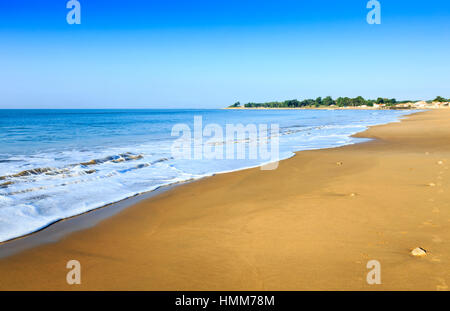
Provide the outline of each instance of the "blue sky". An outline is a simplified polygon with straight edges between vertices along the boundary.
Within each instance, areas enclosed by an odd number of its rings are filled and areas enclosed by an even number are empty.
[[[450,97],[450,1],[381,0],[382,25],[369,25],[366,21],[366,0],[279,0],[275,1],[233,0],[222,1],[184,0],[139,1],[135,0],[81,0],[81,25],[68,25],[66,21],[66,0],[38,1],[26,0],[0,1],[0,108],[220,108],[238,101],[242,102],[313,98],[320,96],[363,96],[367,98],[384,97],[403,99],[429,99],[437,95]]]

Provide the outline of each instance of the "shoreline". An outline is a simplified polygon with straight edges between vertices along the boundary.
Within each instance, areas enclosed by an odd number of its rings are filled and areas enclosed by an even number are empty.
[[[60,262],[61,258],[67,258],[74,255],[63,251],[68,245],[72,245],[69,249],[87,248],[94,252],[101,252],[96,245],[102,245],[97,242],[85,239],[90,236],[94,239],[98,238],[98,232],[106,246],[106,251],[109,257],[115,254],[113,257],[118,255],[116,251],[110,247],[115,244],[109,239],[114,236],[114,241],[122,241],[121,244],[129,256],[121,256],[123,261],[127,258],[132,262],[140,262],[139,257],[154,258],[149,262],[158,263],[156,270],[150,269],[159,276],[143,283],[142,279],[136,283],[130,283],[124,282],[108,287],[107,282],[105,283],[92,277],[84,289],[137,289],[176,289],[180,290],[193,289],[203,290],[208,288],[227,289],[292,289],[297,290],[306,288],[301,286],[294,287],[291,279],[285,274],[284,286],[278,280],[270,282],[268,286],[261,286],[254,282],[249,282],[255,277],[251,274],[245,273],[244,282],[238,281],[239,271],[244,268],[244,263],[253,256],[237,256],[241,265],[232,265],[233,276],[233,280],[220,278],[220,274],[214,273],[211,278],[202,283],[198,278],[192,283],[185,283],[187,274],[200,271],[196,267],[201,266],[206,263],[210,273],[216,269],[223,270],[216,264],[211,263],[215,261],[204,256],[205,252],[218,260],[223,260],[216,257],[218,255],[209,252],[207,247],[201,251],[197,247],[192,245],[192,239],[203,244],[205,243],[214,249],[210,243],[216,238],[209,237],[209,239],[196,234],[205,230],[213,236],[220,236],[227,233],[233,233],[233,226],[228,225],[228,221],[237,217],[237,219],[254,216],[255,211],[259,216],[259,209],[262,213],[266,208],[268,214],[272,214],[280,216],[279,211],[264,205],[257,196],[252,199],[247,197],[252,193],[260,193],[261,196],[271,198],[273,202],[281,201],[290,206],[296,199],[298,192],[291,192],[294,188],[287,184],[288,189],[279,188],[278,191],[282,194],[281,198],[279,193],[270,194],[260,189],[254,189],[253,183],[258,183],[261,178],[267,179],[258,168],[249,168],[225,174],[219,174],[204,178],[188,184],[184,183],[149,199],[138,200],[141,201],[128,208],[120,210],[120,213],[106,219],[102,219],[100,223],[87,229],[69,234],[59,241],[37,247],[0,260],[0,271],[6,274],[6,280],[9,280],[16,284],[21,283],[16,278],[23,280],[27,280],[27,274],[22,270],[31,270],[36,267],[36,264],[42,263],[43,258],[52,258],[50,263],[46,263],[44,271],[53,275],[48,269],[54,268],[55,260]],[[390,128],[397,128],[400,134],[403,131],[399,125],[410,124],[416,119],[427,119],[425,117],[434,113],[427,111],[412,114],[400,117],[400,122],[394,122],[382,125],[371,127],[366,131],[357,133],[354,137],[363,138],[371,138],[376,140],[333,148],[312,150],[296,152],[295,156],[281,161],[279,170],[266,174],[275,176],[288,174],[293,179],[292,170],[303,172],[314,185],[318,182],[313,179],[317,179],[319,183],[328,183],[330,178],[333,179],[336,173],[334,171],[337,167],[336,162],[327,168],[332,172],[313,173],[314,170],[321,170],[316,166],[304,165],[304,162],[308,163],[312,163],[316,162],[315,156],[329,158],[331,154],[337,154],[346,153],[349,159],[357,156],[361,156],[370,158],[370,155],[365,153],[361,154],[361,150],[369,149],[375,152],[375,149],[386,142],[386,138],[377,134],[379,132],[386,134],[382,129]],[[39,287],[39,282],[27,284],[28,288],[34,289],[38,288],[45,289],[71,289],[70,286],[64,285],[62,277],[61,282],[48,280],[44,287]],[[162,239],[163,244],[159,244],[158,233],[161,234],[160,227],[163,223],[167,229],[162,232],[166,232],[176,228],[185,232],[190,232],[194,238],[189,235],[182,235],[178,234],[167,239]],[[351,177],[356,174],[362,169],[364,171],[371,165],[370,161],[358,161],[360,169],[348,168],[344,159],[344,166],[339,168],[349,173],[340,177],[345,178]],[[243,232],[237,232],[237,237],[249,237],[258,240],[265,237],[270,241],[277,239],[275,235],[268,235],[261,230],[256,236],[251,229],[247,236],[245,229]],[[300,202],[311,200],[309,192],[321,191],[306,183],[308,181],[294,178],[296,183],[300,183],[305,189],[301,187],[297,189],[302,189],[301,193],[306,190],[305,196]],[[208,222],[202,222],[206,228],[198,227],[199,232],[191,230],[192,225],[187,225],[190,223],[195,223],[205,217],[214,222],[218,222],[222,231],[218,231]],[[170,263],[165,264],[155,257],[151,254],[147,254],[142,246],[147,243],[158,247],[152,248],[156,250],[155,256],[159,254]],[[189,243],[191,252],[194,249],[200,253],[201,259],[196,258],[195,252],[190,255],[185,254],[186,250],[182,246],[174,247],[182,241]],[[81,262],[95,262],[102,261],[100,256],[93,256],[79,255],[84,258]],[[323,283],[320,287],[317,283],[311,285],[311,289],[323,288],[330,289],[336,288],[336,284],[329,283],[327,288]],[[123,280],[129,279],[129,282],[135,276],[139,275],[136,270],[132,268],[131,275],[120,274]],[[331,202],[342,200],[348,196],[342,196],[339,192],[331,196]],[[214,219],[214,215],[209,215],[218,208],[225,220]],[[283,244],[291,244],[296,241],[285,237],[284,243],[280,245],[268,243],[276,248],[279,247],[283,248]],[[164,278],[171,269],[177,271],[181,276],[176,277],[170,272],[170,281],[164,281]],[[277,231],[284,229],[278,225],[283,225],[283,221],[274,226],[265,228]],[[322,201],[328,201],[330,194],[325,195],[319,195],[315,200]],[[259,243],[255,249],[261,251],[271,253],[271,249],[267,249]],[[209,201],[217,197],[218,193],[223,202],[216,201],[221,207],[215,205]],[[6,285],[11,283],[7,282],[0,287],[4,289],[13,288],[18,288],[13,285]],[[260,185],[266,187],[269,185],[275,186],[272,181],[265,181]],[[182,274],[177,266],[191,267]],[[182,259],[169,256],[167,252],[173,255],[179,251]],[[211,281],[223,280],[215,287],[211,287]],[[38,271],[33,274],[40,279],[48,277],[42,275]],[[229,197],[229,192],[237,192],[236,197],[239,193],[239,198]],[[236,200],[242,205],[247,206],[250,210],[243,209],[239,205],[235,205]],[[179,204],[186,207],[189,211],[179,210]],[[302,223],[311,229],[315,223]],[[199,202],[194,201],[190,203],[192,196],[198,197]],[[64,264],[56,270],[62,273],[64,270]],[[239,185],[247,190],[241,190],[232,185]],[[251,252],[251,249],[240,249],[244,253]],[[211,196],[208,192],[217,192],[217,196]],[[130,232],[125,232],[120,228],[129,228]],[[354,197],[358,198],[363,194],[355,193]],[[224,244],[216,245],[220,251]],[[227,219],[229,213],[233,214],[232,219]],[[176,221],[167,222],[162,219],[171,219]],[[288,219],[284,219],[288,222],[288,228],[292,227]],[[301,257],[294,248],[291,251]],[[188,212],[190,211],[197,214],[198,218]],[[144,250],[145,254],[141,254],[137,249]],[[270,269],[261,269],[266,272],[274,267],[270,265]],[[239,239],[238,246],[245,240]],[[82,254],[87,252],[85,251],[81,252],[77,251],[76,254]],[[128,244],[123,244],[122,238],[126,240]],[[362,283],[360,289],[367,289]],[[226,259],[229,269],[231,263]],[[265,222],[271,221],[264,216]],[[248,179],[249,177],[252,181],[241,182]],[[227,189],[221,191],[221,187],[227,187]],[[233,244],[224,243],[233,248]],[[105,259],[107,265],[112,263]],[[396,155],[389,153],[390,158]],[[283,184],[283,180],[275,179]],[[15,273],[10,273],[10,267]],[[90,245],[83,245],[83,241]],[[313,254],[307,251],[306,254],[314,255]],[[112,269],[108,265],[107,271]],[[309,234],[309,231],[305,231],[304,234]],[[109,209],[107,208],[101,208],[93,211],[103,209]],[[232,213],[229,209],[237,211]],[[283,270],[283,264],[279,267]],[[405,143],[400,140],[401,145]],[[405,142],[410,138],[406,137]],[[178,201],[178,205],[173,203]],[[128,239],[133,236],[133,240]],[[324,243],[319,240],[319,244]],[[185,286],[191,284],[189,288]],[[294,209],[292,212],[296,215]],[[444,260],[442,257],[438,260]],[[307,265],[313,265],[312,262]],[[122,234],[126,235],[125,239]],[[186,266],[187,262],[191,263]],[[225,255],[221,251],[220,254]],[[434,257],[430,259],[438,259]],[[444,287],[444,285],[438,285]]]
[[[82,217],[90,213],[101,213],[100,210],[110,208],[115,209],[117,205],[121,206],[120,210],[137,202],[143,199],[157,195],[163,191],[166,191],[176,186],[183,184],[197,181],[209,177],[221,174],[226,174],[248,169],[259,168],[268,164],[283,161],[295,156],[298,153],[305,150],[298,150],[296,151],[292,151],[292,155],[280,159],[276,161],[267,162],[252,166],[244,167],[236,169],[222,171],[204,175],[198,178],[191,179],[160,185],[153,189],[139,192],[119,200],[108,203],[91,209],[84,212],[67,217],[55,220],[35,230],[0,242],[0,258],[8,256],[11,252],[3,250],[6,249],[16,249],[11,244],[19,240],[28,239],[31,237],[34,242],[30,245],[36,245],[45,244],[48,237],[43,232],[43,240],[40,244],[38,238],[31,236],[39,234],[53,226],[62,222],[70,221],[77,217]],[[242,109],[246,110],[259,109],[273,109],[277,110],[290,109],[318,109],[332,110],[334,109],[316,108],[242,108],[224,108],[227,109]],[[72,229],[63,228],[64,231],[75,232],[79,230],[78,227],[85,228],[86,226],[83,221],[80,226],[77,221],[73,221],[76,226]],[[396,120],[384,124],[388,124],[392,122],[400,122],[403,118],[421,111],[418,111],[402,116],[398,116]],[[352,107],[337,108],[337,109],[352,110],[366,110],[366,108]],[[364,130],[360,131],[348,136],[349,137],[356,137],[355,135],[365,131],[372,126],[367,126]],[[348,145],[360,143],[364,143],[364,141],[333,147],[331,148],[337,148]],[[312,150],[329,149],[329,147],[324,148],[310,149],[304,149],[307,150]],[[99,221],[108,217],[109,216],[101,217]],[[18,244],[29,244],[22,241]],[[8,245],[8,247],[3,247],[4,245]],[[57,231],[53,233],[57,235]],[[128,203],[129,201],[133,203]],[[109,213],[104,213],[108,215]]]
[[[118,201],[107,204],[86,212],[55,221],[42,228],[25,235],[14,238],[6,241],[0,242],[0,259],[9,257],[29,249],[43,245],[60,241],[65,237],[78,231],[84,230],[93,227],[102,221],[120,213],[123,210],[140,202],[140,201],[149,199],[162,193],[168,191],[181,184],[192,182],[196,180],[192,180],[159,187],[156,189],[138,194]]]

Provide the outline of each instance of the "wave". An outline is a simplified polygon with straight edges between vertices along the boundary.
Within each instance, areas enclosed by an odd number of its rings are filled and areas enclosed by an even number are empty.
[[[105,157],[105,158],[91,160],[74,164],[69,164],[67,167],[59,168],[43,167],[45,168],[35,168],[24,170],[14,174],[4,176],[0,176],[0,180],[4,180],[21,177],[44,175],[52,176],[59,175],[64,175],[70,172],[72,168],[79,166],[85,167],[90,166],[106,163],[108,162],[115,163],[125,162],[143,159],[144,157],[142,154],[136,155],[128,151],[127,153]],[[83,174],[91,174],[96,172],[96,169],[83,170]],[[4,183],[0,185],[5,185],[8,183]],[[167,159],[165,158],[160,160]]]

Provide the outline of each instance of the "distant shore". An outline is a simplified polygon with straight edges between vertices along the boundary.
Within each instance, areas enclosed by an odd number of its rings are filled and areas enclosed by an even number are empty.
[[[180,186],[138,203],[88,229],[73,233],[54,243],[42,245],[0,260],[1,290],[449,290],[450,278],[450,239],[450,210],[447,205],[450,200],[450,110],[420,112],[407,117],[403,121],[374,127],[355,136],[374,139],[369,142],[337,148],[297,152],[295,157],[281,161],[277,170],[263,171],[257,168],[218,175]],[[77,259],[82,265],[82,285],[70,286],[66,284],[66,262]],[[366,281],[367,269],[366,264],[371,259],[381,263],[382,285],[368,285]],[[410,253],[416,246],[426,250],[426,257],[415,258]]]
[[[326,98],[318,97],[315,99],[306,99],[300,100],[294,99],[282,101],[274,101],[258,103],[250,102],[243,104],[237,102],[227,107],[231,109],[316,109],[422,109],[445,108],[450,108],[450,99],[447,99],[441,96],[437,96],[434,100],[415,100],[417,101],[405,100],[399,101],[394,98],[388,98],[366,99],[360,96],[354,98],[346,97],[339,97],[334,99],[330,96],[324,97]]]
[[[295,107],[291,108],[281,107],[274,108],[264,107],[227,107],[222,109],[239,110],[377,110],[386,109],[386,108],[364,107]],[[409,110],[418,110],[421,108],[404,108],[402,109]]]
[[[450,109],[450,106],[435,106],[432,104],[428,105],[413,107],[407,107],[403,106],[399,107],[363,107],[359,106],[351,107],[292,107],[294,108],[280,107],[273,108],[267,107],[227,107],[222,109],[237,110],[384,110],[388,109],[409,110],[437,109]]]

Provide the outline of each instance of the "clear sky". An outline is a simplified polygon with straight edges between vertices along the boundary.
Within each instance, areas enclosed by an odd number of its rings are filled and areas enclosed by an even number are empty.
[[[450,0],[381,0],[381,25],[370,25],[366,22],[367,0],[157,0],[81,0],[81,25],[69,25],[66,21],[66,0],[1,0],[0,5],[0,108],[220,108],[238,101],[242,103],[292,99],[315,98],[319,96],[363,96],[367,98],[384,97],[403,99],[431,99],[438,95],[450,98]]]

